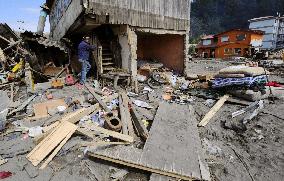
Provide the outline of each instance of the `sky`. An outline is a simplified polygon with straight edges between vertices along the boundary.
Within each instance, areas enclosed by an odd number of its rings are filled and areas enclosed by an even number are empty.
[[[7,23],[13,30],[20,31],[24,31],[26,30],[35,32],[37,29],[37,25],[40,13],[40,7],[44,2],[45,4],[45,0],[0,0],[0,23]],[[47,20],[45,28],[45,32],[49,32],[49,26],[48,17]]]

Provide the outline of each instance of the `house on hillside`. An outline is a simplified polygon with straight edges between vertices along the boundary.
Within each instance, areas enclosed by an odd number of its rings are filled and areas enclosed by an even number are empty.
[[[217,42],[215,36],[213,35],[206,35],[208,36],[203,36],[201,39],[200,43],[196,46],[197,52],[197,54],[200,56],[198,57],[209,58],[215,58],[215,51],[217,46]]]
[[[121,68],[126,70],[130,74],[135,77],[137,73],[137,60],[142,60],[146,61],[155,60],[162,62],[164,66],[182,73],[186,68],[186,60],[188,60],[188,45],[190,21],[190,0],[119,0],[57,0],[47,0],[47,4],[50,10],[50,23],[51,27],[50,34],[51,38],[56,40],[67,38],[74,43],[74,49],[84,35],[88,35],[92,37],[92,44],[96,44],[98,48],[94,55],[94,61],[97,65],[99,74],[102,75],[116,68]],[[77,53],[73,52],[71,59],[75,61]]]
[[[265,32],[264,38],[263,40],[263,44],[261,48],[262,49],[267,50],[271,50],[275,49],[284,48],[284,17],[280,17],[268,16],[266,17],[255,18],[250,20],[249,21],[250,25],[249,26],[250,29],[255,30],[260,30]]]
[[[250,30],[235,29],[227,31],[214,35],[215,36],[212,35],[203,37],[197,47],[197,51],[199,56],[205,58],[219,58],[224,59],[222,58],[232,57],[237,56],[235,57],[245,56],[251,53],[251,50],[255,48],[261,47],[264,32],[256,30]]]

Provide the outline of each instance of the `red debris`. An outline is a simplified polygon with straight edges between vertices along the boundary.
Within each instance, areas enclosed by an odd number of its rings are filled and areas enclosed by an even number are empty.
[[[1,173],[0,171],[0,179],[4,179],[9,177],[13,175],[12,174],[11,172],[2,171]]]
[[[265,84],[267,85],[265,86],[276,87],[282,87],[282,85],[276,82],[269,82]]]

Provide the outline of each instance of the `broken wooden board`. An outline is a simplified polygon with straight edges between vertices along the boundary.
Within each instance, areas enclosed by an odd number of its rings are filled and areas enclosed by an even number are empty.
[[[122,103],[119,103],[123,105],[119,107],[121,108],[119,109],[124,109],[120,112],[124,112],[124,115],[125,121],[127,125],[129,135],[133,137],[135,135],[133,126],[132,121],[132,120],[129,109],[129,99],[126,93],[124,92],[120,92],[120,96],[121,96]]]
[[[102,101],[101,96],[100,96],[93,91],[93,88],[87,85],[84,86],[87,88],[87,89],[94,97],[106,112],[111,112],[111,110],[107,107],[106,103]]]
[[[33,95],[30,97],[17,108],[10,112],[9,112],[7,116],[10,116],[15,113],[21,111],[29,104],[30,104],[30,102],[38,95]]]
[[[71,137],[73,135],[74,131],[70,131],[68,134],[62,141],[56,149],[55,147],[55,149],[52,153],[45,161],[40,168],[40,169],[44,169],[52,160],[60,150],[66,143]]]
[[[108,161],[122,165],[142,170],[158,174],[176,178],[186,180],[192,180],[191,177],[180,175],[182,174],[170,172],[156,168],[154,168],[148,165],[144,165],[139,163],[141,158],[142,152],[142,150],[136,148],[124,146],[117,146],[113,148],[100,149],[96,149],[96,151],[90,151],[89,150],[88,155],[99,159]]]
[[[178,181],[179,179],[166,176],[157,174],[156,173],[152,173],[149,181]]]
[[[127,92],[122,92],[121,95],[123,100],[123,104],[125,109],[124,113],[125,112],[127,119],[128,128],[129,134],[130,136],[134,136],[135,135],[134,131],[133,124],[129,108],[129,103],[130,101],[126,93]]]
[[[39,143],[40,142],[56,128],[60,122],[62,122],[66,121],[74,124],[76,123],[82,118],[87,115],[92,114],[90,113],[94,112],[99,109],[99,103],[88,108],[83,108],[76,111],[72,113],[70,113],[65,116],[59,121],[55,122],[52,124],[48,126],[43,128],[44,133],[41,135],[35,138],[35,143]]]
[[[59,106],[65,106],[66,108],[68,107],[64,100],[65,99],[58,99],[56,100],[52,100],[41,103],[34,104],[33,107],[36,119],[37,118],[44,118],[49,116],[48,114],[48,110],[51,110],[57,108]]]
[[[102,127],[90,125],[91,126],[87,125],[86,127],[82,127],[78,128],[78,132],[79,130],[82,134],[86,134],[89,137],[93,138],[99,133],[104,134],[110,136],[114,138],[120,139],[120,140],[132,143],[134,142],[134,138],[128,135],[122,134],[117,132],[102,128]]]
[[[78,122],[79,120],[85,116],[89,115],[94,112],[99,110],[99,104],[96,104],[88,108],[83,108],[76,111],[67,115],[63,118],[62,117],[61,121],[67,121],[74,124]]]
[[[37,166],[47,155],[51,153],[51,151],[55,149],[69,134],[73,134],[76,131],[77,127],[77,126],[69,122],[63,121],[65,122],[62,122],[44,139],[25,157],[35,166]]]
[[[128,129],[127,118],[125,114],[124,109],[123,100],[121,95],[119,95],[119,105],[120,117],[122,118],[120,118],[122,125],[122,133],[126,135],[130,134],[129,133]]]
[[[229,95],[225,95],[220,99],[218,101],[211,109],[204,117],[200,122],[198,125],[198,126],[202,126],[202,127],[206,126],[211,119],[220,109],[228,99],[229,97]]]
[[[110,142],[100,141],[96,141],[90,142],[82,141],[80,144],[80,146],[89,147],[95,147],[102,146],[117,145],[128,145],[131,143],[127,142]]]
[[[161,103],[152,126],[150,133],[143,150],[138,150],[132,147],[118,146],[114,148],[100,149],[89,152],[91,156],[124,165],[158,174],[185,180],[210,180],[210,176],[208,167],[203,156],[203,152],[196,124],[196,120],[194,116],[194,111],[192,107],[165,103]]]
[[[145,140],[147,140],[148,136],[149,136],[149,134],[148,130],[147,130],[139,116],[139,115],[135,107],[131,101],[131,112],[130,110],[133,120],[133,124],[135,125],[135,129],[136,128],[139,135],[140,136]]]

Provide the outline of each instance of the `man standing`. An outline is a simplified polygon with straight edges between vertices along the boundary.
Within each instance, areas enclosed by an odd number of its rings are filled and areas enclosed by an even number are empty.
[[[80,83],[81,85],[85,84],[86,80],[86,76],[89,71],[91,67],[89,60],[90,53],[95,50],[95,46],[90,45],[90,37],[83,37],[83,39],[79,45],[78,48],[78,54],[79,60],[82,64],[81,76]]]

